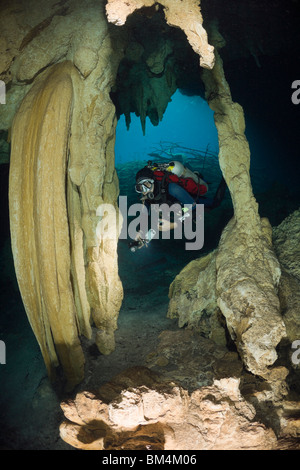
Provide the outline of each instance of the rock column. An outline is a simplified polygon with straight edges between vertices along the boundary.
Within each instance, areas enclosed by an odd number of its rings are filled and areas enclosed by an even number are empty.
[[[234,217],[223,232],[216,255],[217,284],[217,302],[226,320],[229,331],[234,340],[247,368],[255,374],[265,376],[268,372],[267,368],[274,363],[277,357],[275,349],[286,332],[280,312],[280,307],[277,292],[281,271],[278,261],[272,249],[271,228],[268,221],[259,217],[258,206],[253,195],[249,172],[250,164],[250,152],[248,143],[244,133],[245,125],[243,110],[240,105],[232,101],[230,89],[225,77],[221,58],[216,51],[216,62],[212,71],[204,70],[202,77],[205,85],[208,104],[215,113],[214,116],[219,138],[219,161],[222,172],[228,185],[234,208]]]

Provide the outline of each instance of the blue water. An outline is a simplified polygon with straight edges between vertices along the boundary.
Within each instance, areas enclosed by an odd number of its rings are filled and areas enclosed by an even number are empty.
[[[198,96],[186,96],[178,90],[173,94],[161,121],[158,126],[153,126],[149,118],[146,119],[146,132],[143,136],[140,118],[131,112],[131,123],[128,131],[126,126],[125,116],[121,115],[116,129],[115,160],[117,166],[130,162],[150,159],[149,153],[156,152],[166,157],[162,150],[168,149],[172,151],[172,144],[178,144],[174,148],[174,153],[180,151],[180,147],[185,147],[202,151],[208,150],[217,156],[219,150],[217,130],[214,121],[214,113],[210,108],[205,100]],[[254,119],[245,110],[246,126],[245,132],[250,146],[251,160],[250,170],[253,188],[255,193],[269,188],[276,181],[287,181],[292,175],[279,157],[279,148],[278,135],[270,138],[271,127],[268,122],[263,123],[258,118]],[[206,165],[210,165],[207,160]]]
[[[206,101],[198,96],[190,96],[184,95],[177,90],[172,97],[161,122],[157,126],[153,126],[147,117],[145,137],[143,134],[140,118],[132,114],[131,119],[130,129],[127,131],[124,114],[121,116],[117,125],[115,151],[116,165],[119,165],[129,161],[144,160],[149,159],[148,154],[160,148],[160,142],[169,142],[178,144],[178,145],[201,150],[205,150],[209,144],[209,150],[217,154],[218,152],[218,139],[217,130],[214,123],[213,112],[209,107]]]

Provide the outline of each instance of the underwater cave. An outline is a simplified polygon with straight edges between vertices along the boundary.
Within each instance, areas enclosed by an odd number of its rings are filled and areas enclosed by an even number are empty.
[[[262,1],[178,0],[74,0],[31,2],[15,0],[0,6],[0,133],[1,225],[0,248],[2,310],[0,320],[0,448],[16,450],[105,450],[113,453],[120,450],[299,450],[300,266],[299,112],[292,85],[299,77],[299,1]],[[123,231],[134,217],[126,212],[142,198],[135,190],[135,175],[149,160],[170,169],[175,160],[207,184],[207,193],[193,200],[207,207],[195,224],[203,219],[204,242],[200,249],[186,250],[186,238],[160,235],[133,253],[131,236]],[[208,209],[221,180],[227,185],[219,206]],[[111,237],[98,230],[112,222],[116,236]],[[155,181],[151,197],[160,202]],[[177,188],[181,179],[167,179]],[[127,207],[123,213],[121,199],[125,195]]]

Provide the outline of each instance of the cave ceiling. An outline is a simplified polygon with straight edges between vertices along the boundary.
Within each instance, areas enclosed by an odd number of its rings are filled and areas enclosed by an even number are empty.
[[[204,96],[204,89],[201,79],[201,69],[198,56],[192,49],[183,31],[166,24],[162,7],[155,7],[139,9],[128,17],[126,24],[122,28],[126,29],[128,42],[125,51],[125,56],[120,65],[115,85],[112,90],[111,97],[116,107],[117,117],[124,113],[128,129],[130,124],[130,112],[141,117],[142,128],[145,133],[145,121],[147,115],[153,125],[157,125],[161,119],[174,91],[178,88],[185,94]],[[231,0],[225,2],[221,0],[202,0],[201,9],[209,41],[222,48],[221,55],[225,68],[230,69],[230,75],[239,74],[239,68],[243,62],[248,61],[257,67],[257,82],[261,73],[272,73],[271,70],[262,69],[265,58],[272,58],[279,67],[293,64],[296,74],[296,60],[299,56],[299,0],[291,0],[283,3],[277,0],[269,1],[254,1],[250,2]],[[209,30],[211,22],[216,22],[222,39],[213,37]]]
[[[125,42],[124,53],[112,91],[111,98],[116,107],[117,117],[124,113],[129,127],[131,111],[141,117],[142,126],[145,132],[145,120],[147,115],[153,125],[157,125],[161,119],[173,93],[179,87],[184,93],[204,96],[203,86],[199,78],[200,74],[199,57],[192,49],[181,29],[169,26],[164,19],[164,7],[158,3],[150,7],[141,8],[130,15],[122,27],[109,23],[109,29],[113,42],[115,36],[121,36]],[[283,2],[278,0],[264,1],[209,0],[201,0],[201,9],[204,27],[211,41],[210,25],[212,21],[217,21],[219,30],[224,40],[221,54],[225,69],[230,65],[232,74],[236,73],[234,64],[250,58],[259,69],[265,57],[276,58],[277,64],[288,59],[296,68],[299,55],[299,0],[290,0]],[[15,1],[11,2],[1,1],[1,11],[10,10],[9,22],[4,25],[3,36],[1,43],[0,79],[4,80],[8,91],[14,81],[24,85],[31,84],[35,76],[29,77],[14,76],[15,64],[26,48],[49,29],[58,30],[56,24],[61,24],[61,19],[76,21],[76,17],[72,18],[75,3],[70,0],[63,0],[57,3],[42,4],[41,10],[36,9],[35,2]],[[58,56],[51,59],[50,63],[65,60],[65,56],[59,56],[60,50]],[[45,68],[49,65],[45,59]],[[119,48],[116,42],[115,51]]]

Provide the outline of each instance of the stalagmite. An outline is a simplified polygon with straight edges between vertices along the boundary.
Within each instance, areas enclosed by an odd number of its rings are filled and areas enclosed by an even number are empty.
[[[277,358],[276,347],[286,334],[286,330],[280,311],[280,304],[278,296],[278,287],[281,274],[280,266],[272,247],[271,227],[268,219],[261,219],[258,212],[258,205],[253,195],[250,177],[250,150],[245,134],[245,121],[242,107],[232,99],[229,85],[226,80],[223,68],[223,63],[218,51],[224,44],[224,40],[217,30],[217,23],[212,23],[210,37],[216,48],[216,61],[212,70],[202,70],[202,79],[204,83],[207,102],[213,111],[219,139],[219,163],[229,189],[234,209],[234,216],[222,233],[218,248],[214,251],[205,267],[207,257],[193,262],[180,273],[172,284],[169,292],[170,300],[168,316],[172,318],[178,317],[180,327],[184,324],[196,329],[208,337],[219,337],[222,330],[218,308],[225,318],[228,330],[248,370],[267,379],[269,375],[268,367],[272,365]],[[194,274],[194,286],[186,276],[186,272]],[[211,331],[207,331],[206,324],[210,324]]]
[[[243,109],[239,104],[232,101],[230,89],[225,77],[222,60],[217,50],[226,44],[218,31],[216,22],[211,23],[210,39],[215,46],[215,64],[212,70],[203,69],[202,74],[207,102],[213,111],[219,139],[219,163],[230,192],[234,210],[234,217],[223,231],[218,248],[209,256],[190,263],[176,278],[169,291],[170,300],[168,316],[179,319],[179,326],[187,325],[199,331],[207,337],[214,338],[221,342],[225,340],[220,311],[226,320],[227,327],[232,339],[235,343],[247,369],[256,374],[267,378],[269,373],[268,369],[277,359],[276,347],[287,332],[280,312],[278,289],[281,272],[279,263],[272,249],[271,227],[267,219],[261,219],[258,212],[258,205],[253,195],[250,177],[250,150],[245,134],[245,123]],[[209,323],[211,330],[206,327]]]

